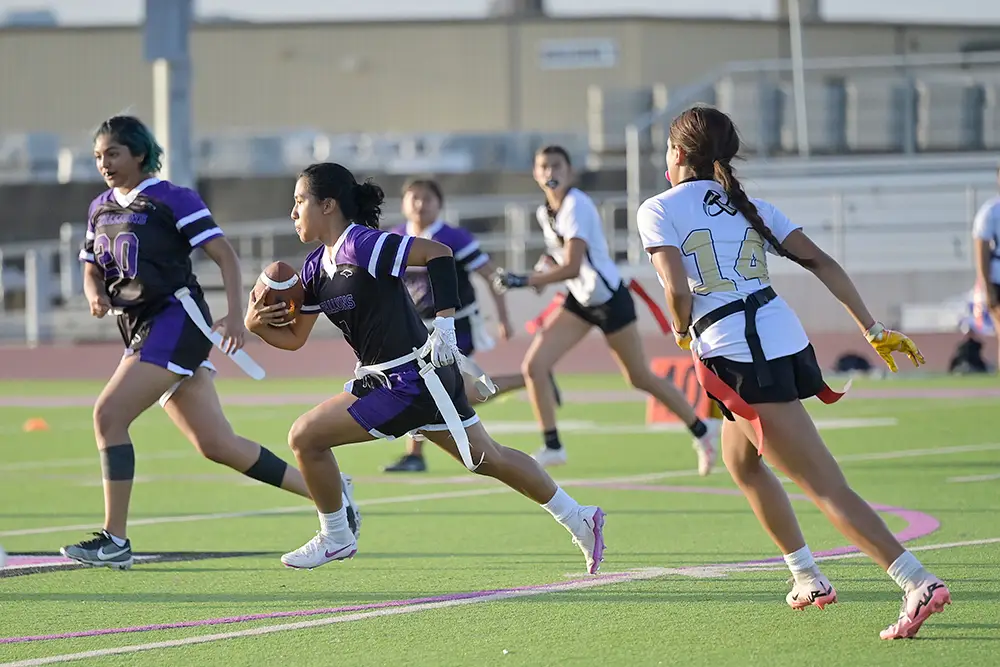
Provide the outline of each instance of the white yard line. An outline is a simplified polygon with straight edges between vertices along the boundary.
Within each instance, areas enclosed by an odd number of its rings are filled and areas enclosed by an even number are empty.
[[[30,470],[43,470],[51,468],[90,467],[100,467],[100,461],[96,448],[93,448],[93,456],[86,458],[39,460],[0,464],[0,473],[29,471]],[[192,448],[185,451],[174,451],[143,453],[139,455],[142,460],[161,460],[178,459],[198,455]]]
[[[314,628],[371,619],[502,600],[598,587],[619,583],[654,579],[674,575],[702,578],[719,578],[728,572],[769,569],[783,569],[786,565],[748,565],[696,566],[677,568],[652,567],[617,574],[603,575],[590,580],[580,580],[505,591],[474,597],[378,609],[298,622],[275,624],[241,630],[162,641],[43,657],[0,664],[0,667],[31,667],[118,655],[127,655],[149,651],[217,642],[236,638],[260,636],[281,632]],[[927,545],[911,548],[911,551],[928,551],[1000,543],[1000,537]],[[822,560],[835,560],[858,557],[862,554],[852,553],[827,557]]]
[[[158,517],[130,521],[131,526],[153,525],[251,517],[316,511],[312,505],[300,505],[258,510]],[[844,455],[836,460],[843,462],[881,460],[1000,450],[1000,443],[969,445],[865,454]],[[493,488],[367,499],[360,500],[361,507],[389,504],[493,495],[511,491],[506,487]],[[697,476],[697,472],[689,470],[670,471],[612,478],[595,479],[557,480],[563,487],[584,483],[589,484],[602,483],[606,484],[648,482],[673,478]],[[96,528],[94,523],[0,531],[0,537],[10,537],[90,530]],[[470,483],[476,483],[477,478],[467,478]]]
[[[950,483],[967,483],[1000,480],[1000,473],[994,474],[986,474],[967,476],[950,477],[946,480]]]

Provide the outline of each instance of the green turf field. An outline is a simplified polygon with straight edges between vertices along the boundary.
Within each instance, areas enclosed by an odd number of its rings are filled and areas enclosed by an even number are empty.
[[[1000,436],[996,429],[998,398],[868,399],[873,391],[993,389],[996,380],[924,379],[856,383],[857,394],[831,407],[809,401],[850,481],[870,502],[912,511],[908,514],[883,513],[892,529],[927,533],[908,544],[951,587],[953,604],[926,624],[916,641],[881,642],[877,633],[896,618],[901,593],[869,560],[842,553],[822,566],[838,590],[839,604],[795,614],[785,604],[787,570],[750,568],[738,564],[778,555],[722,467],[706,480],[694,474],[695,458],[685,434],[644,430],[644,405],[612,393],[626,388],[618,377],[565,376],[560,384],[577,401],[559,412],[571,462],[553,474],[581,502],[601,505],[607,512],[605,563],[600,577],[585,577],[583,556],[546,512],[498,484],[466,474],[461,465],[432,450],[427,474],[390,477],[378,471],[402,450],[400,441],[347,446],[336,452],[344,470],[353,475],[363,516],[359,553],[353,560],[308,571],[286,570],[277,558],[307,541],[319,526],[308,503],[199,458],[157,407],[133,426],[138,468],[129,535],[138,554],[186,553],[183,560],[138,563],[132,570],[78,569],[0,577],[0,665],[61,663],[87,653],[80,665],[506,665],[923,665],[996,665],[1000,652]],[[88,406],[0,408],[0,545],[13,554],[56,554],[60,546],[83,539],[101,523],[103,503]],[[239,433],[262,441],[289,460],[285,433],[304,405],[246,405],[246,397],[266,391],[282,401],[337,391],[333,382],[221,382],[222,396],[244,401],[226,408]],[[485,424],[504,444],[530,451],[540,444],[528,405],[516,395],[481,409]],[[101,383],[0,383],[0,403],[94,396]],[[847,544],[806,501],[795,501],[809,544],[816,553]],[[159,628],[138,632],[14,642],[10,639],[143,626]],[[51,430],[24,434],[20,426],[31,417],[44,417]]]

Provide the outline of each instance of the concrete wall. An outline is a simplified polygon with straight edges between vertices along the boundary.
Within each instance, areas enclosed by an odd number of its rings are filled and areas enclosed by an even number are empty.
[[[583,132],[588,85],[640,86],[660,83],[671,86],[687,83],[732,60],[787,57],[787,28],[781,22],[680,19],[604,18],[507,21],[328,23],[294,25],[198,25],[193,32],[192,47],[195,74],[194,119],[197,132],[217,132],[232,128],[308,127],[333,132],[558,130]],[[127,109],[149,119],[152,109],[151,67],[142,58],[141,29],[137,28],[0,28],[0,131],[52,131],[85,137],[103,117]],[[973,42],[1000,41],[1000,28],[983,28],[820,23],[805,27],[807,57],[956,51]],[[541,67],[538,49],[550,39],[607,39],[617,47],[617,58],[607,67],[551,69]]]

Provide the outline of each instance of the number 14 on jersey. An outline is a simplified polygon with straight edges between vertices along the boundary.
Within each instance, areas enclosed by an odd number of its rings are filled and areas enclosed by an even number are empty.
[[[693,256],[697,265],[701,283],[692,290],[700,295],[718,292],[738,291],[735,279],[725,277],[720,266],[719,255],[710,229],[698,229],[691,232],[681,245],[684,255]],[[744,238],[740,245],[737,257],[731,270],[744,281],[757,280],[763,283],[769,281],[766,259],[764,241],[758,232],[751,228],[747,228]]]

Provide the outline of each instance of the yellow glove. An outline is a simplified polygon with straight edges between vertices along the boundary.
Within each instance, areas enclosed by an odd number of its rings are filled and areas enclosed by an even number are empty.
[[[892,356],[892,352],[903,352],[908,356],[916,368],[925,363],[925,359],[911,339],[902,333],[885,328],[881,323],[876,321],[874,325],[865,333],[865,337],[893,373],[899,371]]]
[[[674,330],[675,341],[678,346],[683,350],[690,351],[692,342],[692,338],[690,334],[686,331],[682,334]]]

